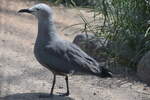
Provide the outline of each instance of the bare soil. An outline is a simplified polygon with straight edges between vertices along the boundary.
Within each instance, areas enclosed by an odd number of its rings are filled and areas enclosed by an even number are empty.
[[[136,81],[131,78],[127,77],[125,78],[117,77],[104,79],[93,76],[70,76],[69,78],[71,95],[66,97],[57,96],[59,95],[57,94],[66,92],[66,87],[64,77],[60,76],[57,76],[56,86],[54,92],[55,90],[55,95],[51,98],[39,98],[39,95],[49,95],[50,89],[51,89],[52,81],[53,76],[51,72],[39,64],[34,57],[33,52],[33,47],[34,43],[37,33],[37,20],[33,16],[26,14],[21,15],[16,13],[20,8],[26,8],[30,7],[38,2],[33,1],[21,0],[0,0],[0,100],[150,100],[150,89],[147,85],[140,82]],[[52,7],[54,10],[54,17],[58,31],[63,38],[72,41],[74,35],[70,35],[80,28],[77,26],[63,31],[62,30],[70,25],[75,24],[82,22],[79,16],[79,9],[70,9],[60,6],[58,7]],[[83,9],[81,12],[86,13]]]

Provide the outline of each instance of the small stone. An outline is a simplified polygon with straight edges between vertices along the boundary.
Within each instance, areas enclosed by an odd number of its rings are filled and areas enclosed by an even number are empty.
[[[59,89],[62,89],[64,87],[60,86],[59,85]]]
[[[94,95],[96,95],[95,91],[93,94]]]
[[[5,42],[5,40],[2,40],[2,42]]]

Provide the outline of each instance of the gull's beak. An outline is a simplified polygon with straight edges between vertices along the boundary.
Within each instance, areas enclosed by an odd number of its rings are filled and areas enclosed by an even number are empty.
[[[33,11],[29,9],[22,9],[17,12],[19,13],[32,13]]]

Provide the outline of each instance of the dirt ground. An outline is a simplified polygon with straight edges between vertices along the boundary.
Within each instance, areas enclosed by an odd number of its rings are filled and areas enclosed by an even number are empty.
[[[150,89],[147,85],[137,81],[127,78],[115,77],[111,79],[110,78],[104,79],[93,76],[69,76],[69,82],[71,95],[67,97],[58,96],[58,94],[66,92],[66,87],[64,77],[58,75],[57,78],[55,90],[55,94],[53,98],[39,98],[39,95],[49,95],[50,89],[51,88],[53,75],[50,71],[40,65],[35,59],[33,53],[33,47],[34,43],[37,33],[37,20],[33,16],[25,14],[21,15],[16,13],[19,9],[24,8],[30,7],[36,3],[38,3],[31,0],[30,1],[24,0],[0,0],[0,100],[150,100]],[[79,9],[68,9],[61,6],[59,7],[53,7],[54,11],[54,17],[58,31],[63,38],[72,41],[74,35],[70,35],[80,28],[78,26],[62,31],[67,26],[81,22],[79,15]],[[83,9],[81,12],[86,13]]]

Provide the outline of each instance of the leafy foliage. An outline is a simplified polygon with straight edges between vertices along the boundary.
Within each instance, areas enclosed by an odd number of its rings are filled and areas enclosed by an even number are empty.
[[[83,7],[90,5],[94,5],[94,4],[96,0],[49,0],[49,1],[54,3],[57,4],[63,4],[67,6],[85,6]]]
[[[96,6],[94,6],[95,17],[94,18],[98,20],[97,18],[101,15],[104,21],[103,20],[103,25],[95,25],[96,33],[99,36],[105,36],[107,40],[111,42],[111,46],[108,48],[107,48],[109,52],[108,53],[109,57],[114,58],[114,60],[123,65],[129,66],[135,68],[136,65],[145,52],[148,52],[146,51],[150,50],[150,38],[148,25],[147,21],[148,23],[150,13],[150,9],[149,11],[150,6],[148,3],[143,0],[97,0]],[[103,15],[100,14],[102,13]]]

